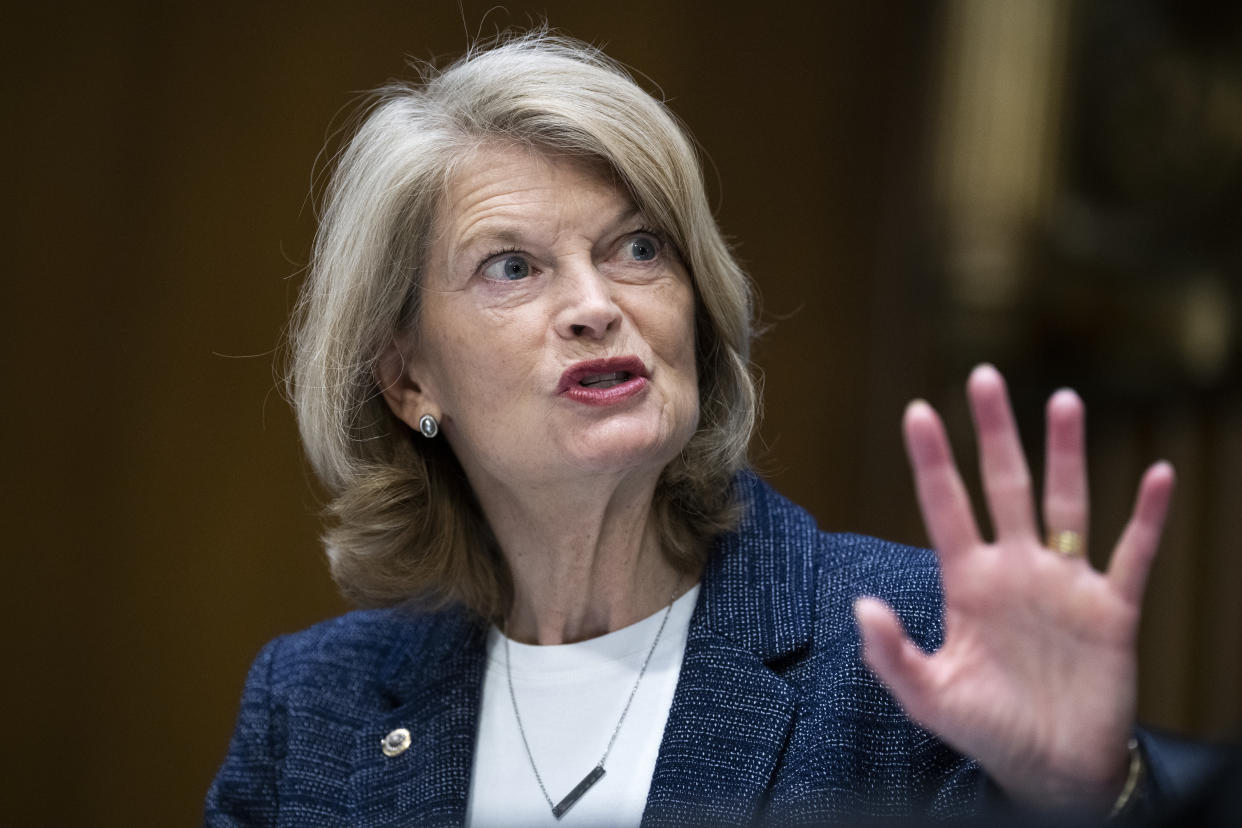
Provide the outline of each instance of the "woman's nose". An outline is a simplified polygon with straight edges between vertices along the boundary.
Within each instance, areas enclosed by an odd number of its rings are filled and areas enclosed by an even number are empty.
[[[562,271],[559,281],[563,296],[556,323],[559,334],[567,338],[602,339],[617,328],[621,319],[621,312],[613,298],[613,285],[591,262],[576,263]]]

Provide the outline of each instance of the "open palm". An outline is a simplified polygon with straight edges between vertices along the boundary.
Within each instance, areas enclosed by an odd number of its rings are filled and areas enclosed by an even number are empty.
[[[860,598],[855,609],[863,636],[866,661],[914,720],[977,761],[1011,797],[1042,806],[1106,807],[1123,787],[1136,703],[1136,635],[1145,580],[1155,554],[1173,485],[1173,471],[1167,463],[1154,464],[1143,477],[1133,513],[1115,548],[1106,572],[1096,572],[1084,557],[1066,557],[1045,547],[1037,526],[1030,476],[1000,373],[986,364],[973,371],[967,388],[976,429],[985,497],[997,537],[990,544],[982,539],[939,417],[925,402],[911,403],[905,415],[904,432],[923,518],[940,561],[945,599],[946,640],[937,653],[926,655],[906,635],[891,609],[876,599]],[[1088,518],[1083,406],[1077,395],[1063,390],[1049,400],[1043,513],[1046,529],[1086,537]]]

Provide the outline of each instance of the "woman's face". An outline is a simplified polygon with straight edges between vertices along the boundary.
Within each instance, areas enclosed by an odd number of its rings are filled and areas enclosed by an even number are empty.
[[[481,148],[451,179],[439,216],[428,261],[417,337],[406,350],[409,410],[398,412],[414,427],[422,413],[434,413],[474,486],[531,487],[601,475],[657,474],[688,442],[697,425],[699,407],[694,346],[694,292],[686,270],[677,255],[603,169],[579,159],[546,155],[528,148],[500,145]]]

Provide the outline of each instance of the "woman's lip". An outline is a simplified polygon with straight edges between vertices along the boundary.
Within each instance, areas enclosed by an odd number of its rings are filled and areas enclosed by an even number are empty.
[[[558,393],[566,394],[578,398],[578,392],[589,392],[594,396],[628,388],[636,383],[640,386],[645,386],[649,373],[641,359],[635,356],[625,356],[612,358],[592,360],[577,363],[571,366],[562,374],[558,387]],[[581,385],[582,380],[593,376],[624,371],[630,375],[629,380],[607,388],[588,388]],[[627,395],[637,389],[629,389]]]
[[[616,404],[636,395],[645,389],[648,383],[648,378],[632,374],[629,378],[623,382],[609,387],[590,387],[574,384],[562,392],[562,396],[583,404],[598,406],[607,406]]]

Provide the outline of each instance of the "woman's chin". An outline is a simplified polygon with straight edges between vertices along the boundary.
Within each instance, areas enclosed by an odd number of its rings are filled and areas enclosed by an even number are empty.
[[[599,474],[648,470],[657,475],[678,453],[685,444],[685,440],[674,440],[666,433],[636,433],[633,429],[620,434],[597,434],[572,446],[570,453],[572,466],[581,472]]]

